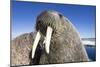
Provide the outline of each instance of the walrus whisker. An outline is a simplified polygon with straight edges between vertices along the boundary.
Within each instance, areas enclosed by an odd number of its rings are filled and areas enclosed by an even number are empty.
[[[34,58],[36,49],[37,46],[41,36],[39,30],[36,35],[35,41],[34,41],[32,49],[32,58]]]

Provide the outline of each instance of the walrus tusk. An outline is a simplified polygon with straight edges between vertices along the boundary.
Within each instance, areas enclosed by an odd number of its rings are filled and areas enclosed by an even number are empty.
[[[45,48],[47,53],[49,54],[49,50],[51,37],[53,29],[49,26],[47,28],[45,41]]]
[[[32,49],[32,58],[34,58],[35,52],[37,46],[41,36],[39,30],[36,35],[35,41],[34,41]]]

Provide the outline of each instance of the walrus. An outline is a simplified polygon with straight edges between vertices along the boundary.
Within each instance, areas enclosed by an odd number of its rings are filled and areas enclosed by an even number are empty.
[[[87,54],[81,40],[79,33],[71,22],[62,14],[56,11],[50,10],[48,11],[44,11],[37,17],[36,24],[36,30],[37,32],[33,47],[32,52],[32,58],[34,58],[35,52],[36,46],[37,48],[38,43],[41,38],[41,35],[44,39],[43,43],[41,43],[43,47],[42,50],[42,55],[41,53],[39,64],[56,64],[60,63],[75,62],[82,62],[89,61]]]
[[[89,60],[86,52],[82,43],[78,32],[72,23],[65,17],[60,13],[59,13],[56,11],[50,11],[46,10],[41,13],[40,14],[37,18],[36,23],[36,31],[31,33],[24,34],[17,37],[13,40],[11,42],[11,66],[26,65],[30,65],[47,64],[52,64],[72,62],[78,62],[87,61]]]

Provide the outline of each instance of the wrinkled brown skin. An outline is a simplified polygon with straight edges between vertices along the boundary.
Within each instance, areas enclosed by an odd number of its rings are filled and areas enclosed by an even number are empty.
[[[89,60],[87,54],[83,45],[80,38],[79,34],[75,28],[67,18],[66,18],[61,14],[55,11],[45,11],[39,15],[37,19],[37,23],[36,28],[38,30],[40,30],[41,34],[45,36],[46,31],[45,31],[47,28],[49,26],[53,28],[53,33],[51,39],[50,46],[50,50],[49,54],[46,53],[44,49],[40,58],[40,64],[55,64],[59,63],[74,62],[84,62]]]

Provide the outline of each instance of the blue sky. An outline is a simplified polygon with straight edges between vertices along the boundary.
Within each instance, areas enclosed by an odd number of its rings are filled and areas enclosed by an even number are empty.
[[[79,31],[81,38],[86,38],[95,37],[95,28],[96,18],[95,20],[96,14],[96,7],[94,6],[88,6],[84,5],[86,6],[78,5],[70,5],[66,4],[68,5],[63,4],[59,5],[60,4],[51,4],[31,2],[23,2],[13,1],[12,4],[11,9],[12,7],[11,11],[11,15],[12,31],[12,38],[16,38],[15,37],[20,35],[24,33],[28,33],[34,31],[35,29],[36,18],[42,11],[47,10],[53,10],[57,11],[61,13],[70,20],[77,29]]]

